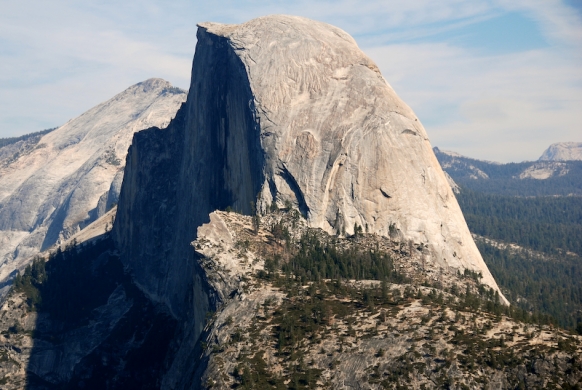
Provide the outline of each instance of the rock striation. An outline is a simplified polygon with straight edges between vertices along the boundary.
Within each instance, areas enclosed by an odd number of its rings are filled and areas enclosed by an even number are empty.
[[[357,46],[353,38],[338,28],[300,17],[275,15],[255,19],[240,25],[200,23],[188,100],[166,130],[151,129],[136,134],[129,153],[115,229],[115,236],[126,260],[145,290],[168,303],[176,314],[187,310],[182,299],[192,281],[176,282],[192,271],[190,241],[196,238],[196,228],[206,222],[211,211],[228,207],[250,214],[254,203],[260,212],[266,211],[273,202],[281,206],[289,202],[299,209],[310,225],[330,233],[351,234],[357,224],[369,232],[427,245],[431,252],[431,260],[441,266],[482,272],[484,283],[498,289],[472,239],[460,209],[445,176],[436,159],[425,131],[415,114],[396,94],[380,73],[378,67]]]
[[[181,372],[195,372],[195,360],[191,356],[196,340],[203,331],[207,313],[216,309],[222,298],[209,285],[190,244],[197,236],[197,229],[209,221],[209,213],[230,208],[245,214],[264,213],[273,205],[298,208],[310,227],[345,236],[353,233],[356,225],[369,232],[426,248],[426,261],[438,268],[481,273],[483,283],[500,291],[476,248],[449,184],[432,151],[426,132],[413,112],[396,94],[383,77],[377,67],[358,47],[350,36],[336,27],[299,17],[276,15],[255,19],[240,25],[200,23],[188,99],[166,129],[152,128],[136,133],[128,154],[113,235],[122,260],[138,286],[155,302],[164,303],[183,326],[184,332],[180,347],[165,379],[166,387],[180,387]]]
[[[105,213],[117,202],[125,164],[125,156],[134,132],[153,126],[166,126],[186,97],[186,92],[161,79],[151,79],[135,85],[53,131],[26,143],[9,145],[0,149],[0,281],[4,280],[16,270],[24,267],[31,256],[65,240]]]

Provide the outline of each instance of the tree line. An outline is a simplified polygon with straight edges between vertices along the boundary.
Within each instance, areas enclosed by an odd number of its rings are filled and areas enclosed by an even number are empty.
[[[457,198],[471,232],[484,236],[503,241],[513,243],[539,251],[555,254],[559,254],[567,251],[582,255],[582,197],[540,197],[530,198],[501,196],[474,192],[463,188]]]

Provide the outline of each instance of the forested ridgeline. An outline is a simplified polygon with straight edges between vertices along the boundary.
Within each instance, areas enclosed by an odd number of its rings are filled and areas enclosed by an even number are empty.
[[[582,196],[582,162],[570,162],[578,169],[570,171],[567,175],[551,177],[543,180],[539,180],[530,178],[522,179],[515,178],[499,179],[495,178],[491,179],[484,179],[458,178],[448,170],[447,171],[453,179],[459,186],[483,193],[520,197],[551,196]]]
[[[575,195],[582,195],[582,161],[551,162],[553,161],[511,163],[503,164],[473,159],[461,156],[455,156],[442,152],[438,148],[434,148],[435,154],[440,163],[458,185],[478,192],[510,196],[518,196],[522,197],[558,195],[562,196]],[[520,175],[529,169],[544,169],[544,167],[553,172],[552,176],[542,180],[531,178],[520,178]]]
[[[569,224],[578,225],[582,224],[582,197],[518,197],[502,196],[476,192],[469,189],[463,188],[462,192],[456,196],[464,213],[479,214],[515,220],[533,222],[539,222],[553,224]]]
[[[582,323],[582,237],[582,196],[539,196],[534,197],[498,195],[507,192],[507,188],[497,188],[499,181],[488,179],[483,180],[467,179],[466,181],[487,183],[489,187],[488,191],[479,191],[478,186],[461,186],[461,191],[456,196],[471,232],[478,235],[506,244],[513,243],[517,244],[522,248],[498,247],[493,243],[482,240],[476,240],[484,259],[496,280],[511,303],[527,311],[540,312],[554,317],[560,326],[571,329]],[[548,180],[532,180],[539,189]],[[558,186],[552,195],[564,189]],[[517,187],[519,194],[523,194],[522,190]],[[525,180],[514,180],[516,184]]]
[[[345,247],[333,241],[323,241],[315,234],[305,233],[300,240],[294,254],[284,262],[280,256],[265,260],[265,269],[258,272],[258,277],[272,282],[279,288],[295,294],[303,288],[315,289],[319,283],[329,283],[335,293],[361,294],[365,302],[373,307],[376,298],[385,303],[388,284],[405,284],[411,286],[418,282],[417,275],[406,275],[398,265],[402,258],[396,262],[389,253],[363,245]],[[413,296],[422,298],[427,302],[433,298],[440,304],[444,304],[443,292],[449,293],[449,304],[455,301],[454,296],[461,299],[459,303],[463,309],[480,310],[497,315],[503,314],[516,320],[530,323],[545,324],[557,324],[555,319],[535,309],[501,305],[499,294],[494,290],[480,283],[481,275],[466,269],[462,275],[459,271],[450,281],[450,287],[446,287],[439,281],[425,279],[421,286],[434,289],[429,297],[423,297],[422,293],[405,292],[404,298]],[[376,280],[382,283],[373,283],[366,287],[354,288],[354,281],[367,281]],[[438,295],[436,291],[441,291]]]
[[[31,138],[37,137],[41,138],[39,137],[46,134],[58,128],[56,127],[54,128],[47,129],[40,131],[31,133],[16,137],[2,138],[0,138],[0,148],[21,141],[25,141]]]
[[[528,250],[518,250],[497,248],[483,240],[475,240],[489,269],[511,303],[527,311],[544,313],[553,316],[560,326],[569,329],[575,328],[578,324],[582,325],[582,258],[575,256],[549,256],[541,258],[533,255]]]
[[[462,187],[461,193],[457,194],[457,198],[471,232],[483,236],[510,243],[515,243],[539,251],[555,254],[563,253],[569,251],[582,256],[582,197],[539,197],[531,198],[503,196],[479,193]]]

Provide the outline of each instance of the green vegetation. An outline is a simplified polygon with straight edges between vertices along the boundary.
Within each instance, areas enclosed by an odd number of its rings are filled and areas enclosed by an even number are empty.
[[[62,321],[71,327],[76,326],[78,321],[87,319],[91,311],[95,308],[106,303],[109,294],[119,282],[123,272],[121,264],[111,260],[107,250],[113,246],[109,240],[103,240],[79,247],[72,245],[64,251],[58,250],[50,256],[47,262],[40,258],[34,260],[32,264],[26,267],[22,274],[17,274],[14,283],[14,289],[25,294],[30,309],[50,313],[53,319]],[[96,280],[91,268],[91,261],[101,256],[104,266],[102,277]]]
[[[388,254],[370,250],[361,250],[357,249],[341,250],[336,247],[333,242],[322,243],[316,235],[307,233],[300,239],[298,252],[288,262],[282,265],[281,269],[284,273],[293,275],[303,281],[317,281],[324,279],[386,280],[396,282],[401,282],[405,279],[394,270],[393,262]]]
[[[457,199],[466,219],[471,232],[502,241],[514,243],[542,252],[558,254],[568,250],[582,256],[582,197],[547,197],[525,198],[501,196],[479,193],[463,188]]]
[[[507,298],[515,305],[525,310],[549,314],[556,319],[558,324],[565,328],[572,329],[582,321],[582,262],[579,257],[561,256],[554,256],[548,259],[542,259],[531,255],[526,251],[514,251],[496,248],[481,241],[476,241],[479,249],[492,274],[503,290]]]
[[[497,315],[505,315],[516,320],[528,323],[546,324],[555,323],[555,319],[536,308],[507,306],[501,305],[498,293],[492,289],[479,283],[481,275],[469,270],[465,271],[463,277],[477,282],[477,292],[472,292],[468,287],[461,292],[456,286],[451,287],[447,292],[461,299],[444,301],[443,295],[433,288],[429,294],[423,295],[418,288],[407,288],[402,295],[389,298],[387,283],[401,284],[410,282],[406,277],[395,270],[393,262],[389,255],[379,251],[348,249],[341,249],[331,241],[324,244],[313,234],[307,233],[301,238],[299,248],[289,261],[280,265],[280,259],[268,260],[264,263],[266,271],[259,271],[258,278],[272,281],[277,286],[283,289],[290,297],[307,296],[311,297],[308,303],[302,303],[303,315],[292,316],[299,311],[293,305],[283,308],[287,324],[280,329],[284,330],[301,323],[306,326],[303,332],[296,328],[299,334],[293,337],[286,333],[284,340],[304,338],[305,334],[315,331],[318,325],[326,323],[326,316],[342,314],[341,308],[328,306],[333,304],[326,300],[329,296],[340,297],[348,297],[360,306],[373,307],[397,303],[410,298],[422,298],[424,303],[444,304],[458,310],[483,311]],[[371,280],[382,281],[367,287],[356,287],[345,280]]]
[[[582,222],[582,197],[514,197],[479,193],[465,188],[456,196],[465,214],[470,214],[500,218],[507,220],[522,221],[537,223],[568,225],[580,225]]]
[[[45,260],[41,258],[35,258],[31,264],[27,265],[22,275],[19,273],[15,276],[14,285],[15,290],[24,293],[26,297],[26,301],[30,309],[36,309],[41,302],[41,295],[39,289],[44,281],[46,280]]]
[[[341,292],[372,307],[391,302],[387,297],[386,287],[388,282],[397,284],[410,283],[408,278],[396,271],[392,259],[388,254],[378,251],[350,249],[340,249],[331,241],[324,244],[314,235],[306,234],[301,239],[298,251],[287,263],[281,265],[280,269],[286,278],[278,278],[278,285],[286,287],[286,291],[292,295],[298,290],[292,285],[307,286],[314,286],[313,282],[319,282],[328,279],[333,287],[330,291],[336,295]],[[480,283],[481,275],[466,269],[462,276],[466,279],[471,279],[477,283],[477,291],[473,292],[468,288],[461,292],[455,285],[447,291],[461,299],[455,302],[449,302],[449,306],[464,310],[477,311],[481,310],[497,315],[505,315],[523,322],[542,324],[547,324],[556,322],[548,312],[537,307],[509,307],[502,305],[497,292]],[[369,290],[351,287],[341,280],[377,280],[382,282]],[[434,289],[429,294],[422,296],[424,303],[432,302],[442,305],[445,298]],[[404,290],[403,299],[417,297],[419,290]],[[270,275],[276,275],[277,261],[267,263],[272,269]],[[574,274],[571,281],[582,280],[582,275]],[[434,287],[440,288],[438,281]],[[582,286],[577,287],[582,291]],[[310,292],[315,287],[310,287]],[[430,283],[425,285],[431,287]]]
[[[306,233],[299,241],[299,246],[292,257],[284,263],[279,255],[265,261],[265,271],[260,271],[257,276],[261,279],[269,281],[286,293],[290,299],[274,309],[271,315],[271,321],[274,325],[272,337],[277,349],[277,356],[281,358],[286,371],[285,377],[269,374],[263,358],[264,351],[257,351],[252,347],[252,353],[239,355],[239,364],[233,375],[236,382],[235,388],[248,389],[310,389],[316,387],[316,383],[320,376],[322,370],[312,368],[305,361],[305,349],[302,344],[316,342],[329,325],[332,318],[345,318],[354,308],[363,305],[371,309],[377,304],[388,303],[387,281],[402,282],[407,279],[394,270],[393,262],[389,255],[375,251],[360,251],[353,249],[343,250],[337,247],[333,241],[322,243],[315,234]],[[345,279],[366,279],[383,280],[375,288],[362,289],[346,284]],[[289,240],[289,232],[283,224],[276,224],[271,230],[276,238]],[[239,331],[231,336],[231,342],[242,342],[242,336]],[[252,340],[258,337],[258,328],[254,325],[250,331]],[[353,302],[341,302],[330,298],[350,297]],[[270,304],[266,301],[264,311],[268,313]]]
[[[454,363],[465,373],[471,373],[482,385],[488,380],[481,368],[509,372],[534,361],[546,347],[534,348],[525,343],[510,347],[505,340],[514,337],[509,334],[493,337],[487,334],[504,315],[521,322],[543,325],[556,323],[550,316],[531,312],[519,307],[501,305],[498,292],[478,283],[477,289],[453,287],[444,292],[429,285],[396,287],[388,282],[403,283],[410,282],[395,270],[391,256],[379,251],[357,250],[334,238],[323,240],[313,233],[306,233],[287,261],[278,256],[265,262],[265,270],[257,273],[259,280],[270,283],[287,296],[278,303],[269,299],[257,307],[257,319],[246,329],[235,326],[228,343],[214,346],[212,352],[221,353],[235,344],[244,346],[236,356],[237,367],[229,376],[235,383],[231,388],[250,389],[306,389],[331,385],[322,378],[323,371],[340,369],[343,353],[353,354],[359,340],[405,336],[410,349],[388,364],[381,363],[367,369],[367,381],[388,388],[410,384],[412,379],[429,375],[439,388],[452,384],[449,369]],[[420,319],[421,329],[416,324],[419,318],[404,318],[403,309],[418,300],[430,311]],[[380,325],[393,323],[405,321],[418,332],[394,331],[393,325],[388,325],[386,330],[378,331]],[[482,275],[468,271],[459,278],[477,283]],[[445,349],[437,352],[434,346],[437,339],[443,340],[457,352]],[[560,340],[558,349],[573,350],[572,340]],[[326,360],[325,367],[313,362],[314,351]],[[381,347],[372,352],[376,358],[384,358],[386,353]],[[510,373],[507,379],[518,387],[518,374]],[[376,326],[361,326],[372,317]],[[274,356],[278,361],[267,363],[266,356]],[[283,226],[273,229],[285,237]],[[272,371],[274,363],[283,370],[276,373]],[[263,332],[269,328],[267,341]],[[332,339],[332,347],[324,341]],[[206,384],[210,387],[215,383],[211,380]],[[451,318],[446,312],[457,313]],[[232,318],[224,322],[232,325]]]
[[[170,94],[174,95],[185,94],[186,92],[186,91],[182,89],[177,87],[172,86],[170,87],[164,88],[161,93],[162,94]]]
[[[552,316],[560,326],[573,330],[582,320],[582,230],[582,197],[533,197],[527,198],[495,195],[477,192],[464,188],[456,197],[463,211],[470,231],[479,235],[506,243],[516,243],[524,249],[500,249],[483,241],[477,243],[487,265],[508,299],[515,305],[525,310]]]

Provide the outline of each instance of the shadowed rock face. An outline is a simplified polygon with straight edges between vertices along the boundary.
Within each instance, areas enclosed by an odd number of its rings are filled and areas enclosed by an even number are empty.
[[[200,282],[203,274],[193,260],[194,254],[190,244],[196,237],[196,228],[207,222],[209,212],[229,206],[244,213],[252,213],[251,204],[256,202],[259,210],[264,210],[275,201],[280,205],[290,201],[304,214],[310,226],[319,227],[329,232],[353,232],[355,223],[374,233],[426,244],[431,251],[428,260],[444,267],[475,270],[483,273],[483,282],[498,290],[471,237],[457,202],[433,153],[425,131],[411,109],[401,101],[381,75],[376,65],[360,51],[353,39],[338,28],[303,18],[287,16],[267,16],[240,25],[200,24],[188,99],[170,125],[164,130],[153,128],[136,134],[129,152],[114,233],[123,258],[133,273],[137,283],[155,300],[166,302],[174,315],[193,321],[194,335],[202,331],[203,316],[213,305],[213,298]]]
[[[289,200],[295,203],[313,227],[319,227],[328,232],[353,232],[355,224],[381,235],[396,235],[403,239],[425,244],[432,250],[431,260],[442,266],[481,271],[486,284],[498,289],[473,242],[457,202],[435,157],[424,129],[413,112],[396,94],[381,75],[377,67],[358,47],[350,36],[338,28],[303,18],[287,16],[268,16],[237,26],[206,23],[200,25],[201,35],[207,38],[198,45],[209,45],[214,39],[225,40],[244,65],[255,104],[248,107],[260,125],[261,146],[265,154],[264,180],[259,201],[260,208],[265,210],[271,202]]]
[[[0,282],[5,280],[10,274],[24,267],[34,255],[64,241],[105,213],[118,199],[126,154],[134,132],[153,126],[166,126],[186,97],[186,92],[161,79],[150,79],[132,86],[104,103],[100,104],[48,134],[34,139],[36,143],[4,147],[0,152]]]
[[[263,155],[259,135],[259,127],[254,114],[253,99],[244,66],[226,39],[208,34],[202,28],[198,33],[198,42],[193,66],[191,87],[187,102],[178,112],[176,117],[166,129],[153,128],[137,133],[129,150],[113,235],[121,252],[122,259],[132,272],[135,281],[154,301],[166,303],[174,316],[185,321],[185,334],[167,378],[169,388],[177,386],[174,380],[186,380],[183,372],[194,372],[194,346],[203,328],[206,315],[215,305],[215,300],[194,257],[194,252],[190,244],[196,237],[197,227],[208,221],[210,211],[229,207],[250,214],[263,180]]]

